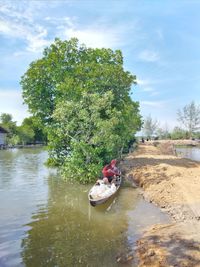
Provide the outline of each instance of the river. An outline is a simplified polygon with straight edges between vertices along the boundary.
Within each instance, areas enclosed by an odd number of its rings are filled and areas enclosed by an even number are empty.
[[[183,146],[177,146],[176,149],[177,156],[178,155],[182,157],[191,159],[196,161],[200,161],[200,147]]]
[[[74,267],[78,266],[91,267],[107,267],[124,266],[123,259],[124,255],[132,255],[135,242],[146,227],[156,223],[168,222],[168,217],[162,213],[154,206],[144,201],[138,189],[127,187],[122,187],[115,199],[101,206],[95,207],[91,207],[88,202],[87,195],[91,185],[83,185],[71,184],[61,179],[54,169],[47,168],[44,164],[47,158],[47,152],[42,149],[14,149],[12,150],[0,150],[0,267],[19,267],[23,266],[30,267]],[[128,266],[137,266],[134,261]]]

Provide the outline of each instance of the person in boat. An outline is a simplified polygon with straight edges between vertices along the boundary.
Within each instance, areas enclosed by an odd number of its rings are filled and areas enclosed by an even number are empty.
[[[106,184],[114,182],[115,178],[121,174],[119,170],[116,166],[117,162],[114,158],[110,163],[111,164],[106,165],[103,169],[102,172],[104,177],[103,178],[104,183],[106,183]]]

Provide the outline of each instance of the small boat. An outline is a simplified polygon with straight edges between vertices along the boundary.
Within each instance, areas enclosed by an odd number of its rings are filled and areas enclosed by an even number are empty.
[[[97,180],[96,184],[92,187],[88,194],[88,198],[90,202],[91,205],[94,206],[99,205],[106,202],[109,199],[119,190],[122,180],[121,176],[118,176],[115,181],[111,184],[105,184],[103,180]]]

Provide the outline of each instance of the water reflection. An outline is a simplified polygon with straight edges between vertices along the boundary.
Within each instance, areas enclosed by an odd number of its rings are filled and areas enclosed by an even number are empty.
[[[10,150],[0,151],[0,229],[0,267],[9,266],[24,266],[21,257],[21,240],[24,236],[28,228],[22,225],[29,221],[32,213],[37,210],[37,205],[41,203],[46,203],[48,190],[45,178],[45,172],[47,175],[47,170],[44,169],[43,164],[47,153],[37,149],[28,149],[24,150]]]
[[[88,204],[87,194],[91,186],[72,184],[65,182],[56,175],[55,171],[46,168],[43,164],[47,157],[47,152],[36,149],[26,149],[22,150],[0,151],[0,263],[0,267],[24,266],[29,267],[56,266],[60,267],[73,266],[104,266],[109,267],[122,266],[116,260],[117,256],[127,252],[131,249],[137,236],[145,227],[154,223],[166,221],[166,217],[161,214],[157,209],[144,201],[135,189],[129,188],[121,188],[116,198],[108,202],[104,205],[93,208]]]
[[[23,249],[22,256],[26,266],[115,266],[119,266],[116,262],[116,257],[125,247],[127,238],[125,234],[128,227],[127,207],[134,208],[137,202],[138,194],[130,190],[129,195],[129,200],[127,203],[122,201],[123,191],[118,196],[111,208],[109,202],[102,206],[94,208],[88,204],[87,196],[88,186],[72,185],[59,180],[54,177],[50,177],[49,182],[49,190],[48,207],[46,211],[44,208],[38,210],[32,217],[32,222],[28,224],[31,228],[28,232],[27,237],[23,239],[22,244]]]
[[[178,155],[182,157],[187,158],[198,161],[200,161],[200,147],[176,147],[176,151]]]

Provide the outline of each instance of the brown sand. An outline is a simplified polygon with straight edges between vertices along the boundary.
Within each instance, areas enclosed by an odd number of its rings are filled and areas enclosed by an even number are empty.
[[[181,158],[171,155],[164,154],[165,151],[171,151],[165,147],[158,148],[152,145],[140,145],[138,150],[134,153],[128,155],[123,162],[123,172],[128,180],[132,180],[144,190],[144,197],[149,201],[154,203],[169,214],[174,222],[169,225],[157,225],[147,230],[142,239],[138,241],[137,253],[139,258],[139,267],[149,266],[162,267],[174,266],[187,267],[200,266],[200,163],[186,159]]]

